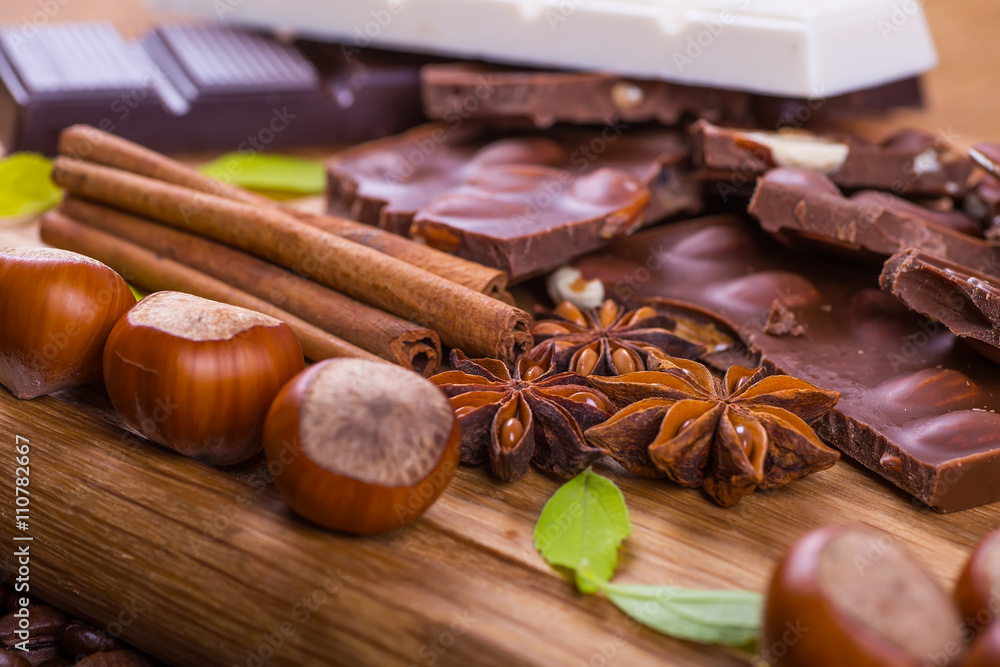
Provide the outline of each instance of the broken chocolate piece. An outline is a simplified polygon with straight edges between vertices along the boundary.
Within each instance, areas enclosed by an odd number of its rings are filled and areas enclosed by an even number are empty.
[[[331,204],[349,206],[352,218],[422,240],[432,246],[503,270],[515,281],[562,264],[570,258],[606,245],[611,239],[669,215],[697,210],[699,204],[694,185],[679,167],[688,154],[675,132],[631,132],[620,136],[608,131],[559,128],[542,135],[531,134],[498,139],[472,127],[449,131],[441,125],[428,125],[404,134],[348,149],[328,161]]]
[[[547,128],[558,122],[585,124],[610,124],[620,121],[629,123],[654,121],[667,126],[676,125],[685,113],[715,121],[724,120],[748,122],[751,118],[749,94],[744,92],[687,86],[659,80],[636,80],[608,73],[597,73],[527,70],[475,63],[451,63],[425,66],[421,71],[422,90],[425,114],[452,123],[472,119],[507,123],[525,121],[538,128]]]
[[[694,141],[694,158],[696,166],[704,171],[704,177],[713,180],[752,179],[775,167],[794,167],[814,170],[825,174],[839,187],[854,189],[862,188],[886,190],[898,195],[962,196],[967,192],[972,163],[968,158],[941,144],[933,135],[907,129],[877,144],[853,137],[834,135],[822,135],[800,129],[785,129],[775,132],[718,127],[706,121],[697,121],[691,128]]]
[[[1000,362],[1000,281],[917,250],[909,250],[894,255],[886,262],[880,278],[880,284],[883,290],[895,296],[910,309],[943,324],[957,336],[966,340],[973,347],[991,359]]]
[[[935,211],[883,192],[863,191],[846,198],[827,177],[817,172],[788,168],[778,168],[770,171],[759,179],[748,209],[766,231],[809,241],[821,247],[852,251],[860,256],[872,253],[882,259],[907,248],[917,248],[991,275],[1000,275],[1000,248],[971,233],[980,230],[979,224],[959,211]]]
[[[825,261],[822,257],[796,257],[743,221],[733,217],[719,217],[650,229],[613,243],[607,250],[572,262],[587,279],[602,278],[610,297],[635,304],[657,295],[689,302],[716,312],[741,333],[766,364],[778,370],[842,394],[841,402],[816,425],[821,437],[857,461],[939,511],[950,512],[1000,500],[1000,440],[1000,374],[941,324],[910,312],[893,297],[877,289],[877,273],[873,268]],[[777,298],[806,329],[802,336],[772,336],[763,332]]]
[[[400,131],[423,121],[419,103],[419,69],[428,59],[368,50],[352,56],[336,46],[301,41],[289,45],[265,34],[217,24],[159,26],[137,43],[125,42],[109,23],[48,25],[26,38],[19,27],[0,30],[0,139],[8,150],[31,150],[55,154],[59,131],[72,124],[87,123],[163,152],[202,150],[265,150],[289,145],[357,142]]]

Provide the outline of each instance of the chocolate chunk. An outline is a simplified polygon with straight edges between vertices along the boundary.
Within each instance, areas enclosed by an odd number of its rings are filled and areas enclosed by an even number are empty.
[[[586,124],[609,124],[620,121],[629,123],[654,121],[669,126],[677,124],[685,113],[709,119],[747,122],[751,119],[750,94],[743,92],[687,86],[656,80],[638,80],[605,73],[524,70],[476,63],[451,63],[425,66],[421,71],[422,91],[425,114],[452,123],[472,119],[506,122],[526,122],[538,128],[547,128],[558,122]]]
[[[54,154],[59,131],[71,124],[86,123],[166,152],[213,149],[262,150],[291,145],[354,142],[394,133],[422,121],[419,105],[419,67],[427,60],[368,51],[351,55],[337,47],[284,43],[266,35],[216,24],[163,26],[152,31],[138,43],[126,43],[110,24],[52,24],[25,38],[19,27],[0,31],[0,139],[9,150],[33,150]]]
[[[681,212],[695,212],[699,206],[695,185],[680,166],[688,155],[677,134],[670,132],[631,132],[558,128],[545,133],[499,138],[470,127],[448,131],[441,125],[430,125],[399,136],[348,149],[329,160],[331,208],[349,207],[353,219],[426,241],[429,245],[503,270],[517,281],[600,247],[646,223]]]
[[[911,130],[902,131],[877,144],[854,137],[835,135],[823,135],[803,130],[789,129],[773,132],[718,127],[706,121],[697,121],[691,128],[694,144],[694,162],[707,179],[725,181],[753,179],[774,167],[792,167],[810,169],[826,174],[838,187],[854,189],[863,188],[886,190],[898,195],[963,196],[968,189],[972,165],[971,159],[940,144],[933,135]]]
[[[924,106],[920,77],[912,77],[836,96],[812,99],[754,95],[753,106],[758,122],[761,126],[776,128],[788,126],[801,127],[819,121],[826,122],[903,107],[919,108]]]
[[[909,250],[894,255],[886,262],[880,277],[880,284],[883,290],[895,296],[910,309],[943,324],[957,336],[966,340],[973,347],[991,359],[1000,362],[1000,281],[917,250]]]
[[[980,232],[979,224],[961,212],[931,210],[885,192],[863,191],[845,198],[827,177],[816,172],[789,168],[778,168],[770,171],[759,179],[748,209],[766,231],[809,241],[821,247],[852,251],[859,256],[873,254],[882,259],[907,248],[917,248],[991,275],[1000,275],[1000,248],[973,234]]]
[[[875,269],[834,263],[821,258],[795,256],[738,218],[721,217],[654,228],[618,241],[603,252],[573,262],[586,279],[602,278],[611,297],[637,304],[649,297],[665,297],[693,303],[721,314],[741,334],[768,365],[843,395],[836,408],[816,426],[821,436],[849,456],[939,511],[955,511],[1000,500],[1000,445],[996,436],[1000,426],[1000,373],[938,322],[917,316],[878,288]],[[806,329],[802,336],[772,336],[763,332],[777,298]]]

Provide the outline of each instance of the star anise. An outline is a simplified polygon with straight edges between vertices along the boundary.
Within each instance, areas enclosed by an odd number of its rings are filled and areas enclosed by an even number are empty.
[[[551,353],[556,370],[574,372],[584,375],[618,375],[645,369],[648,354],[653,351],[686,358],[695,358],[706,351],[705,345],[674,333],[675,321],[646,306],[627,312],[612,300],[606,300],[599,308],[584,312],[569,302],[560,303],[552,313],[543,313],[530,330],[537,344],[529,354],[530,358],[538,358]]]
[[[450,398],[462,431],[462,462],[472,464],[490,462],[494,473],[505,481],[514,481],[525,473],[530,462],[543,470],[565,477],[575,476],[606,452],[598,447],[588,444],[583,434],[586,429],[604,421],[616,411],[615,405],[601,391],[592,389],[583,376],[575,373],[557,373],[552,366],[550,354],[538,359],[520,358],[512,377],[503,362],[491,359],[468,359],[461,352],[453,350],[451,358],[452,369],[429,378]]]
[[[605,378],[590,378],[592,385],[600,389],[618,405],[624,407],[607,421],[586,431],[587,440],[604,448],[629,471],[648,476],[664,476],[687,487],[700,487],[718,504],[729,507],[758,488],[773,489],[832,466],[840,454],[822,443],[809,424],[830,410],[840,398],[837,392],[822,390],[798,378],[733,365],[721,381],[704,366],[694,361],[659,356],[655,360],[660,369]]]

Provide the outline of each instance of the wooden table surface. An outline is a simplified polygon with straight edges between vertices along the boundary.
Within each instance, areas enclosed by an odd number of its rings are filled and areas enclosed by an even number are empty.
[[[348,538],[314,528],[294,518],[273,490],[258,487],[259,461],[229,475],[135,441],[122,431],[98,392],[82,391],[23,403],[0,391],[0,478],[13,474],[12,446],[18,435],[32,441],[32,592],[73,613],[84,616],[174,664],[354,664],[440,665],[445,664],[696,665],[749,664],[747,655],[672,640],[634,625],[602,597],[577,595],[574,586],[547,566],[531,546],[534,521],[559,482],[534,473],[514,485],[498,485],[484,470],[463,468],[439,502],[414,526],[378,538]],[[635,478],[603,465],[597,468],[621,486],[631,511],[635,531],[625,544],[616,581],[701,587],[737,587],[763,591],[780,554],[803,532],[830,523],[866,522],[892,533],[949,587],[973,546],[1000,523],[1000,504],[942,516],[918,507],[907,497],[853,464],[845,463],[780,491],[754,494],[730,510],[713,506],[697,492]],[[1000,61],[1000,42],[992,34],[1000,25],[1000,4],[967,0],[925,2],[943,64],[926,79],[930,108],[858,123],[876,136],[903,124],[938,131],[962,146],[981,139],[1000,140],[1000,98],[993,69]],[[111,19],[133,35],[152,20],[136,3],[113,0],[69,0],[52,20]],[[13,563],[13,484],[0,483],[0,561],[9,572]],[[33,221],[0,221],[0,246],[38,243]],[[6,0],[0,7],[0,24],[19,24],[41,10],[37,0]]]

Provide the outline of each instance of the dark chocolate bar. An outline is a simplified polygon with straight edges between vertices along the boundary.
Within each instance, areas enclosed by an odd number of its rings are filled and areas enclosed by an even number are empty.
[[[879,290],[875,268],[831,263],[821,257],[794,255],[739,218],[721,216],[701,221],[658,227],[618,241],[603,252],[573,262],[587,279],[602,278],[609,296],[635,305],[652,296],[678,299],[715,311],[728,320],[768,365],[843,395],[836,408],[818,424],[818,432],[827,442],[939,511],[955,511],[1000,500],[1000,372],[940,324],[910,312],[893,297]],[[775,316],[776,304],[788,314]]]
[[[953,333],[967,342],[975,349],[994,361],[1000,362],[1000,281],[918,250],[908,250],[892,256],[885,264],[880,277],[880,284],[883,290],[895,296],[910,309],[945,325]]]
[[[805,168],[825,174],[841,188],[886,190],[898,195],[962,196],[967,192],[973,164],[969,158],[944,145],[932,135],[913,130],[904,130],[877,144],[844,135],[822,135],[800,129],[787,129],[771,132],[720,127],[705,121],[697,121],[692,127],[694,161],[705,179],[746,182],[775,167]]]
[[[752,120],[750,93],[689,86],[654,80],[638,80],[607,73],[525,70],[475,63],[461,63],[427,65],[421,70],[422,92],[425,113],[430,117],[452,123],[475,119],[499,123],[524,122],[538,128],[547,128],[558,122],[585,124],[608,124],[618,121],[631,123],[654,121],[667,126],[676,125],[685,114],[718,121],[748,122]]]
[[[924,100],[920,77],[911,77],[840,95],[812,99],[753,95],[753,108],[759,125],[770,128],[791,127],[802,127],[818,121],[829,122],[899,108],[920,108],[924,106]]]
[[[975,270],[993,275],[1000,275],[1000,247],[982,239],[979,223],[959,211],[932,210],[884,192],[862,191],[846,198],[824,174],[801,169],[780,168],[769,171],[759,179],[748,210],[768,232],[804,239],[823,247],[852,251],[860,255],[874,254],[880,261],[897,252],[910,248],[921,249]]]
[[[700,207],[696,186],[682,167],[689,153],[676,133],[570,128],[557,128],[545,133],[500,138],[470,126],[448,131],[443,125],[430,125],[405,134],[348,149],[328,161],[331,207],[341,211],[346,204],[353,219],[423,240],[429,245],[503,270],[515,281],[533,275],[607,244],[613,238],[629,233],[639,226],[682,212],[694,212]]]
[[[419,68],[427,59],[369,51],[353,54],[336,47],[300,42],[290,45],[266,35],[220,25],[173,25],[156,28],[138,43],[126,43],[109,24],[53,24],[25,38],[19,28],[0,30],[0,139],[8,150],[31,150],[54,154],[59,132],[70,124],[87,123],[162,151],[227,150],[255,151],[293,145],[356,142],[398,132],[422,121],[419,103]]]

